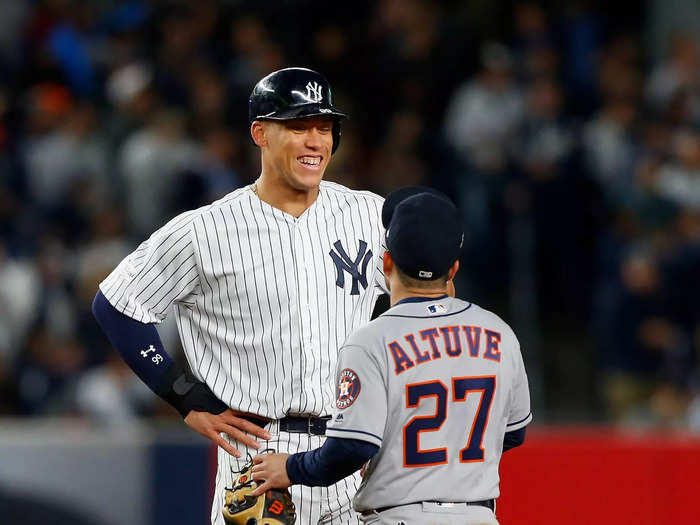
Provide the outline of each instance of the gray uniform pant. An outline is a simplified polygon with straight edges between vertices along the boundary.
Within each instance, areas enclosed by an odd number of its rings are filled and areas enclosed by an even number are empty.
[[[439,504],[432,501],[392,507],[379,513],[375,512],[363,513],[360,519],[366,525],[499,525],[493,511],[486,507],[461,503]]]

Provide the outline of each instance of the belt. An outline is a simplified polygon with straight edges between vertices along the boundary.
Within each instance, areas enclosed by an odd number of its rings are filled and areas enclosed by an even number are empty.
[[[470,506],[480,506],[488,508],[493,511],[495,510],[495,499],[488,499],[490,500],[485,500],[470,502],[458,502],[464,504]],[[394,506],[390,506],[382,507],[374,509],[375,512],[380,513],[395,507],[402,506],[404,505],[396,505]],[[428,501],[428,503],[444,503],[446,502],[432,501]],[[418,503],[423,503],[421,502],[415,502]]]
[[[327,422],[331,419],[331,416],[319,417],[287,416],[279,420],[279,430],[294,433],[305,433],[315,435],[325,435]]]
[[[317,417],[291,416],[287,416],[277,421],[279,424],[278,430],[293,433],[304,433],[314,435],[325,435],[327,422],[331,419],[331,416]],[[241,417],[261,427],[263,427],[271,422],[271,421],[258,417],[250,415],[242,415]]]

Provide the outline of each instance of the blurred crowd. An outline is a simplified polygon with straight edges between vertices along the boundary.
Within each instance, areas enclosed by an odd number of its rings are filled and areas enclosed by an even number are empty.
[[[593,419],[628,424],[700,428],[700,202],[700,27],[676,31],[653,47],[644,36],[649,13],[582,1],[558,3],[514,2],[497,3],[406,0],[357,1],[322,9],[309,0],[279,2],[136,0],[126,1],[16,0],[0,3],[0,289],[0,413],[19,415],[81,415],[111,424],[164,410],[108,346],[89,309],[99,282],[144,238],[178,212],[207,203],[258,177],[260,156],[248,138],[247,98],[257,79],[278,68],[301,64],[322,71],[332,82],[337,105],[351,115],[326,178],[381,194],[406,184],[428,184],[449,193],[464,211],[467,240],[457,293],[503,315],[520,335],[542,421]],[[171,325],[162,328],[167,347],[176,353],[177,337]]]

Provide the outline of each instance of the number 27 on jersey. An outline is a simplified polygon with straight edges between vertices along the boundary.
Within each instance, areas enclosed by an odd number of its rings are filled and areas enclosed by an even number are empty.
[[[404,467],[421,467],[448,463],[448,451],[446,447],[424,450],[419,448],[419,433],[437,431],[441,428],[447,417],[448,390],[452,391],[451,402],[458,403],[466,401],[468,394],[472,392],[480,394],[479,406],[469,429],[465,429],[466,445],[459,452],[459,459],[461,463],[484,461],[483,437],[487,425],[496,384],[496,376],[479,376],[475,377],[453,377],[449,387],[439,380],[406,384],[406,408],[416,408],[425,398],[436,397],[436,412],[430,416],[415,416],[403,427],[404,449]]]

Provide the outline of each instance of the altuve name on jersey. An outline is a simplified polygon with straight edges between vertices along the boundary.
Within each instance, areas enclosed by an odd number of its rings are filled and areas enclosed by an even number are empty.
[[[406,334],[403,338],[404,342],[400,343],[398,339],[390,342],[387,346],[395,365],[394,373],[399,374],[415,366],[444,357],[457,358],[464,354],[475,359],[479,357],[497,362],[501,361],[501,352],[500,348],[501,336],[499,332],[476,326],[444,326],[425,329],[415,333]]]

